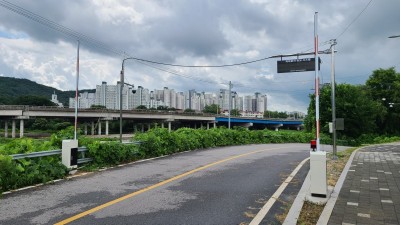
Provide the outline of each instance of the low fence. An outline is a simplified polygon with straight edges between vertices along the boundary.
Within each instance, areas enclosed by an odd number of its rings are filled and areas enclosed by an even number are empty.
[[[54,150],[35,152],[30,153],[16,154],[10,155],[13,159],[14,160],[29,158],[38,158],[43,157],[56,155],[60,155],[62,154],[62,150],[60,149],[58,150]],[[85,156],[88,151],[88,148],[84,146],[80,147],[78,147],[78,158],[77,163],[80,164],[91,162],[93,159]],[[137,141],[133,142],[123,142],[123,144],[132,144],[139,145],[143,142]]]

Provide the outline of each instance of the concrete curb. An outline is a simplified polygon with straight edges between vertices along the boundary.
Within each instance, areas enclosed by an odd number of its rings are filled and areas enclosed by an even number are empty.
[[[339,194],[344,182],[354,157],[357,151],[363,148],[356,149],[358,150],[353,151],[342,172],[329,199],[325,206],[323,211],[320,216],[319,221],[318,219],[317,225],[326,225],[329,221],[332,212]]]
[[[332,212],[341,188],[343,184],[348,171],[353,160],[355,153],[360,149],[356,149],[352,154],[347,162],[345,167],[342,172],[334,189],[331,194],[317,223],[319,225],[327,224],[328,221]],[[303,205],[310,191],[310,173],[308,173],[299,192],[292,205],[282,225],[289,225],[296,224],[300,214]]]

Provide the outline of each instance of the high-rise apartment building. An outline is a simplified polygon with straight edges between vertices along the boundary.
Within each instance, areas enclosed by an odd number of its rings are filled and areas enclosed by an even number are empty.
[[[244,96],[243,101],[243,111],[246,112],[258,112],[262,113],[265,111],[267,111],[267,96],[262,94],[258,92],[257,92],[252,96]]]
[[[214,104],[219,105],[221,112],[228,111],[230,103],[231,109],[236,109],[244,113],[249,112],[245,115],[258,115],[267,110],[267,96],[257,92],[252,96],[248,96],[240,97],[238,93],[233,90],[229,96],[229,89],[221,89],[216,93],[204,93],[206,92],[197,93],[194,89],[184,92],[175,92],[175,90],[165,87],[161,90],[150,91],[139,85],[134,94],[131,86],[124,85],[122,92],[122,110],[134,109],[141,105],[145,106],[148,108],[157,108],[160,106],[179,109],[180,110],[191,109],[197,111],[202,111],[206,106]],[[93,105],[99,105],[104,106],[108,109],[113,109],[118,110],[120,107],[120,84],[118,81],[116,85],[108,85],[105,81],[101,85],[96,86],[96,93],[81,93],[80,95],[78,104],[79,108],[89,108]],[[75,107],[75,98],[70,98],[70,107]]]
[[[96,99],[95,101],[96,105],[100,105],[104,106],[108,109],[116,109],[116,110],[120,109],[120,82],[117,82],[117,85],[107,85],[107,83],[102,81],[102,85],[97,85],[96,88]],[[132,87],[124,85],[122,91],[122,109],[126,110],[128,109],[132,109],[134,106],[134,100],[133,91]]]
[[[80,93],[78,97],[78,108],[86,109],[92,107],[90,106],[95,105],[96,96],[95,93],[91,93],[85,92],[84,93]],[[75,108],[75,98],[69,98],[69,108]]]

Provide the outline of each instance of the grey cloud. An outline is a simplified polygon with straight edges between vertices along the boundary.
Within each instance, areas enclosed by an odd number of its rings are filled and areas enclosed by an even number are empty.
[[[153,26],[148,35],[163,44],[164,48],[182,54],[186,54],[198,56],[213,56],[222,54],[224,50],[230,47],[228,43],[220,29],[218,14],[212,3],[205,1],[194,1],[186,1],[180,2],[181,4],[176,5],[175,14],[169,17],[164,19]]]

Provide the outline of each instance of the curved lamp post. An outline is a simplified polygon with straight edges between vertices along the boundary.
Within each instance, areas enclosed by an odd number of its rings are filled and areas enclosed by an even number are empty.
[[[123,107],[122,100],[122,93],[124,84],[128,85],[129,86],[133,87],[135,86],[124,82],[124,67],[125,61],[131,59],[135,59],[131,57],[126,57],[128,58],[124,58],[122,62],[122,68],[120,74],[120,97],[119,102],[120,100],[120,107],[119,105],[120,111],[120,141],[122,144],[122,105]],[[134,93],[135,93],[134,89],[133,92]]]

